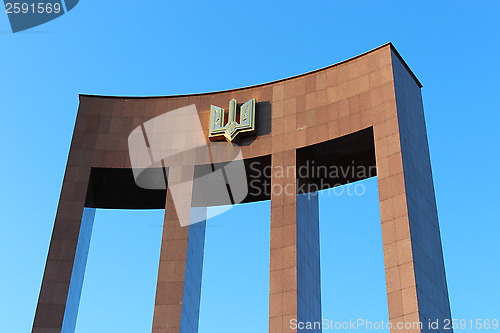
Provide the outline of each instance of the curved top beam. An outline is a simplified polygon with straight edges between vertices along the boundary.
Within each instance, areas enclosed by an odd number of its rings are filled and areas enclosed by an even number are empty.
[[[353,61],[383,48],[389,47],[404,65],[419,87],[424,87],[404,60],[391,41],[387,43],[366,52],[331,65],[325,67],[289,77],[268,82],[249,86],[231,89],[210,92],[186,94],[172,95],[146,96],[126,96],[110,95],[88,94],[80,94],[80,97],[90,97],[113,98],[137,99],[160,98],[166,98],[189,97],[209,95],[238,91],[255,88],[263,87],[263,86],[275,84],[313,74],[330,69],[337,66]]]

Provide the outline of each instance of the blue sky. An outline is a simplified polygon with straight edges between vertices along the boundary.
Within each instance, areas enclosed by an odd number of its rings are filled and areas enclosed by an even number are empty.
[[[52,22],[12,35],[6,14],[0,12],[0,113],[3,126],[0,135],[2,183],[0,189],[0,332],[30,332],[78,105],[78,93],[113,95],[163,95],[205,92],[251,85],[288,77],[336,63],[391,41],[424,85],[423,96],[453,317],[460,319],[483,319],[500,317],[499,219],[499,114],[498,89],[500,42],[499,1],[218,1],[202,2],[83,0],[73,10]],[[163,211],[97,211],[77,332],[148,332],[150,328]],[[206,259],[200,333],[253,332],[267,331],[267,267],[269,202],[240,206],[208,222]],[[376,320],[387,320],[382,254],[375,178],[365,181],[365,196],[327,195],[321,198],[324,317],[332,319],[367,317]],[[259,236],[255,242],[230,240],[228,236],[243,231]],[[220,275],[234,269],[234,279],[221,282]],[[237,253],[248,260],[246,268],[234,260]],[[353,227],[364,231],[356,240]],[[350,212],[361,204],[367,209]],[[231,222],[235,216],[244,217],[237,223]]]

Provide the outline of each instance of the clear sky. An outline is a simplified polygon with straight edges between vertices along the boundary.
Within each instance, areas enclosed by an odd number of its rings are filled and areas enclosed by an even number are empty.
[[[30,332],[78,106],[78,93],[139,96],[197,93],[241,87],[288,77],[336,63],[391,41],[424,85],[423,96],[453,317],[460,319],[500,318],[499,213],[499,108],[500,1],[195,1],[185,2],[142,0],[83,0],[70,12],[44,25],[12,35],[6,14],[0,12],[0,113],[1,117],[0,210],[0,333]],[[150,331],[163,211],[97,211],[77,329],[78,333],[118,332],[133,333]],[[240,206],[208,222],[200,328],[201,333],[267,332],[269,202]],[[363,196],[323,195],[320,201],[323,299],[323,317],[330,319],[369,318],[374,321],[387,320],[382,252],[375,178],[363,182],[367,192]]]

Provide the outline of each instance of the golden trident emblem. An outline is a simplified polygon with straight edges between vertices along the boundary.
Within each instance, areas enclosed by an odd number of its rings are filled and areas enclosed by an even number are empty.
[[[242,105],[240,109],[239,122],[238,124],[236,111],[237,105],[237,101],[233,98],[229,103],[229,110],[227,123],[225,123],[225,109],[212,105],[210,109],[210,115],[209,138],[211,140],[218,140],[224,137],[228,142],[232,142],[239,133],[251,133],[255,131],[255,108],[256,100],[253,98]]]

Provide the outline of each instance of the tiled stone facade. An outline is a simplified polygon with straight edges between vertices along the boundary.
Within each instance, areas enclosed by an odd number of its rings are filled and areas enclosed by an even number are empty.
[[[270,155],[272,168],[297,165],[297,149],[313,145],[368,129],[373,131],[383,237],[389,316],[392,323],[450,317],[446,284],[420,91],[420,84],[391,45],[387,44],[350,60],[306,74],[262,85],[220,92],[180,96],[136,98],[124,97],[80,96],[80,105],[33,327],[33,333],[60,333],[63,326],[75,313],[68,310],[74,290],[82,287],[73,283],[74,265],[79,265],[77,246],[92,168],[131,169],[128,152],[127,139],[132,130],[151,118],[184,106],[196,104],[203,128],[207,132],[210,104],[225,107],[231,98],[243,103],[254,97],[257,101],[257,135],[238,140],[244,159],[257,158]],[[292,195],[271,193],[271,219],[269,329],[270,333],[293,332],[289,325],[290,319],[303,318],[307,320],[320,316],[319,255],[317,224],[317,201],[306,201],[294,191]],[[168,189],[164,207],[166,207],[153,324],[154,333],[195,332],[197,326],[204,231],[204,222],[194,227],[181,228]],[[282,177],[272,176],[272,186],[296,185],[297,179],[295,173]],[[226,162],[222,157],[213,163]]]

